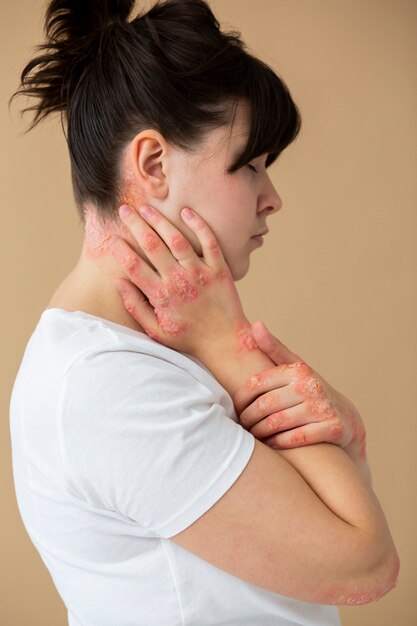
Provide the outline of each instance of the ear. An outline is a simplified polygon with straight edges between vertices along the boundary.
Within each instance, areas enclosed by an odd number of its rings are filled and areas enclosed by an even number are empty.
[[[161,199],[165,198],[168,194],[168,179],[166,175],[166,158],[169,145],[162,135],[157,131],[151,129],[142,131],[132,140],[130,153],[131,159],[131,166],[138,185],[149,197]]]

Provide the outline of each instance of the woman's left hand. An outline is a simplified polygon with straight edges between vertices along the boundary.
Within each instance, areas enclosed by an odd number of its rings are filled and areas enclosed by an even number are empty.
[[[322,442],[329,442],[345,448],[354,448],[361,458],[365,456],[365,429],[359,413],[351,402],[333,388],[298,356],[293,353],[271,334],[263,323],[259,321],[252,325],[252,332],[258,347],[273,360],[276,366],[251,377],[232,398],[242,426],[265,444],[277,449],[287,449]]]

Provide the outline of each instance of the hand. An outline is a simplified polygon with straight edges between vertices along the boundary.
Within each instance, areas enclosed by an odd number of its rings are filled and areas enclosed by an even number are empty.
[[[359,414],[351,402],[334,389],[318,374],[299,357],[293,353],[271,334],[262,321],[257,321],[252,327],[253,336],[259,348],[275,363],[276,367],[263,371],[249,379],[233,398],[242,425],[258,439],[264,439],[264,443],[273,448],[286,449],[321,442],[334,443],[344,448],[355,445],[361,455],[365,456],[365,430]]]
[[[130,280],[116,279],[115,283],[127,310],[148,335],[166,346],[198,356],[206,347],[214,342],[228,342],[230,335],[251,341],[250,325],[243,312],[241,303],[231,274],[215,236],[205,221],[190,209],[183,209],[181,215],[187,225],[199,240],[203,253],[203,258],[198,257],[190,243],[170,221],[154,208],[148,206],[139,214],[134,209],[126,216],[120,215],[122,221],[129,230],[150,262],[141,259],[125,240],[116,236],[112,238],[110,248],[112,253],[122,266]]]

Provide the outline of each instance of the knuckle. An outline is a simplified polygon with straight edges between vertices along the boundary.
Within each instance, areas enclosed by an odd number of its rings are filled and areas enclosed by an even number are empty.
[[[212,256],[217,257],[221,255],[221,250],[219,244],[216,242],[218,241],[212,240],[214,241],[210,241],[207,247],[209,251]]]
[[[271,433],[274,433],[276,429],[280,426],[280,420],[279,416],[275,415],[271,415],[266,418],[266,424]]]
[[[318,379],[317,378],[313,376],[314,377],[307,377],[304,381],[304,388],[306,392],[317,397],[321,394],[322,390],[322,386]]]
[[[259,412],[264,413],[271,410],[273,402],[273,398],[267,395],[261,395],[256,401],[256,407]]]
[[[190,244],[184,236],[177,234],[176,234],[171,237],[170,242],[172,249],[177,252],[181,252],[186,251],[190,248]]]
[[[173,277],[172,281],[172,285],[175,292],[182,298],[188,300],[192,300],[197,296],[197,292],[193,285],[190,282],[185,274],[181,273],[176,273]]]
[[[304,376],[313,374],[313,370],[312,369],[307,363],[303,361],[300,361],[296,363],[295,362],[294,367],[299,374]]]
[[[139,259],[136,255],[130,254],[126,256],[125,256],[123,260],[123,264],[129,274],[129,275],[134,276],[138,274],[139,273],[140,263]]]
[[[209,271],[199,270],[197,270],[194,276],[196,283],[202,286],[206,286],[208,283],[210,278],[209,273]]]
[[[302,445],[307,443],[307,438],[305,434],[301,431],[293,434],[290,441],[294,444],[298,445]]]
[[[168,290],[163,287],[157,289],[156,296],[152,301],[152,305],[156,307],[164,308],[168,306],[169,305],[170,297]]]
[[[287,415],[284,411],[280,411],[273,416],[275,429],[276,428],[280,428],[286,424],[287,420]]]
[[[251,391],[258,389],[262,384],[264,382],[262,377],[261,374],[256,374],[251,377],[251,378],[247,380],[245,384],[245,388]]]
[[[144,238],[143,247],[146,252],[151,252],[155,251],[160,247],[161,243],[161,242],[158,236],[154,233],[147,233]]]
[[[323,395],[316,396],[312,395],[308,400],[308,406],[312,413],[321,420],[330,420],[336,416],[336,412],[334,408],[327,397]]]

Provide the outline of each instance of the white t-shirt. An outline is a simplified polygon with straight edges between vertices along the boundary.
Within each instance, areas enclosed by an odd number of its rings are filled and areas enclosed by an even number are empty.
[[[231,487],[246,466],[254,447],[254,437],[239,425],[230,396],[198,360],[157,343],[144,334],[83,312],[70,312],[57,308],[44,311],[29,341],[13,389],[11,401],[11,425],[14,477],[19,509],[26,528],[67,607],[70,626],[320,626],[339,625],[338,608],[293,600],[256,587],[206,562],[168,539],[189,526],[210,508]]]

